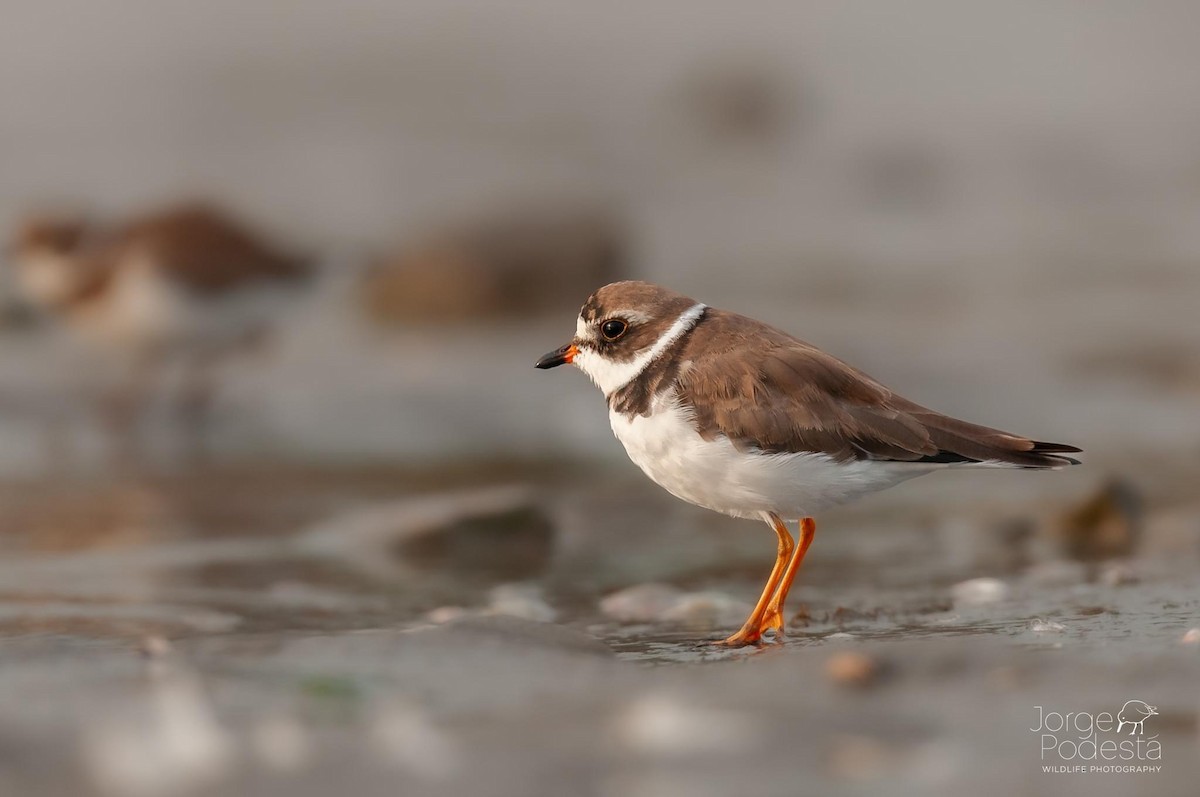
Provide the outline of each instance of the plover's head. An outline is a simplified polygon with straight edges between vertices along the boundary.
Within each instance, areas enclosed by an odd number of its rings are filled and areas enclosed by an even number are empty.
[[[545,369],[568,363],[576,365],[607,395],[627,384],[639,374],[677,339],[691,329],[704,313],[705,305],[654,284],[637,281],[625,281],[609,284],[599,289],[585,302],[578,317],[576,334],[572,341],[537,360],[536,367]]]
[[[29,220],[18,228],[8,247],[8,257],[14,269],[17,288],[28,301],[45,306],[58,306],[68,303],[86,289],[95,279],[94,269],[79,253],[88,235],[88,226],[78,219],[45,217],[37,217]]]

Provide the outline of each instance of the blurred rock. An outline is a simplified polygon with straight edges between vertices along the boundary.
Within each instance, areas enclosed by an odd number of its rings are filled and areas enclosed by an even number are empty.
[[[557,611],[547,603],[543,596],[541,588],[533,584],[501,584],[491,590],[487,613],[515,617],[527,620],[550,623],[557,618]]]
[[[648,583],[633,586],[611,594],[602,599],[599,604],[600,610],[607,616],[624,623],[654,622],[659,621],[665,613],[677,604],[684,594],[682,590],[669,585],[658,583]]]
[[[704,591],[685,594],[671,607],[664,613],[662,619],[669,622],[678,622],[692,629],[708,629],[727,626],[737,626],[747,617],[753,608],[750,604],[723,593],[715,591]]]
[[[1112,558],[1127,557],[1133,554],[1140,540],[1145,516],[1144,502],[1141,491],[1129,482],[1121,479],[1112,479],[1101,486],[1096,493],[1066,512],[1054,521],[1053,528],[1060,538],[1065,554],[1073,559],[1090,563]]]
[[[832,682],[840,686],[863,688],[871,685],[877,681],[882,668],[878,660],[868,655],[854,651],[843,651],[833,655],[827,660],[825,669],[827,675]]]
[[[1190,628],[1181,638],[1181,643],[1187,645],[1200,645],[1200,628]]]
[[[951,589],[954,602],[958,605],[969,606],[975,606],[986,605],[1000,602],[1008,598],[1010,590],[1007,584],[999,579],[991,578],[977,578],[955,584]]]
[[[525,578],[538,575],[547,567],[553,548],[554,526],[540,507],[529,505],[482,515],[465,515],[445,525],[429,529],[397,543],[395,550],[408,563],[427,569],[444,569],[463,574],[485,574],[493,578]]]
[[[445,571],[495,583],[526,579],[541,574],[551,560],[556,528],[539,503],[523,488],[509,487],[452,492],[386,503],[332,518],[299,537],[297,547],[311,554],[331,554],[354,562],[365,569],[385,577],[394,577],[396,570]]]
[[[361,283],[361,297],[369,317],[384,325],[425,324],[448,324],[506,318],[518,319],[545,312],[563,312],[565,308],[577,308],[597,287],[625,276],[625,253],[628,246],[623,229],[610,214],[588,208],[568,207],[527,210],[452,228],[404,247],[377,262]]]

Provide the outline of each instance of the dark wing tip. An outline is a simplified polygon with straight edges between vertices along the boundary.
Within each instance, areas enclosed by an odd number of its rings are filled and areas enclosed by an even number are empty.
[[[1030,448],[1018,451],[1003,449],[993,449],[985,453],[975,453],[968,455],[949,450],[940,450],[935,454],[920,457],[909,461],[917,463],[932,464],[969,464],[993,461],[1006,462],[1016,467],[1034,469],[1055,468],[1081,464],[1080,460],[1061,455],[1067,453],[1080,453],[1081,449],[1070,445],[1035,441],[1029,441]]]
[[[1071,445],[1039,441],[1032,441],[1032,446],[1031,453],[1082,453],[1082,449]]]
[[[1050,467],[1058,467],[1082,464],[1079,459],[1061,455],[1071,453],[1082,453],[1081,449],[1071,445],[1038,441],[1033,441],[1033,446],[1029,453],[1043,457],[1048,462]]]

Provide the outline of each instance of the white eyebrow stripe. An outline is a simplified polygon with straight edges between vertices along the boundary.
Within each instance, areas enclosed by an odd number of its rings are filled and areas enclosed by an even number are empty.
[[[572,362],[588,375],[606,396],[626,385],[638,376],[669,347],[697,323],[707,308],[704,303],[697,303],[681,314],[650,348],[629,362],[622,363],[612,361],[589,349],[581,349]]]
[[[605,318],[618,318],[626,320],[631,324],[635,324],[646,323],[651,320],[650,316],[637,311],[628,310],[626,311],[619,311],[612,314],[612,316]]]

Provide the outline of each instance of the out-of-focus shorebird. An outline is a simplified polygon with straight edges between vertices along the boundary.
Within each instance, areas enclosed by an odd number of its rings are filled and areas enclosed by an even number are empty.
[[[67,323],[78,336],[126,359],[128,374],[106,404],[106,418],[119,437],[124,454],[133,455],[136,426],[165,365],[179,363],[185,376],[174,406],[195,455],[202,451],[204,424],[213,393],[216,366],[229,356],[259,341],[289,304],[310,271],[305,261],[279,250],[221,211],[204,204],[185,204],[136,218],[123,225],[106,225],[76,218],[43,216],[29,219],[18,230],[10,248],[18,293],[45,312]]]

